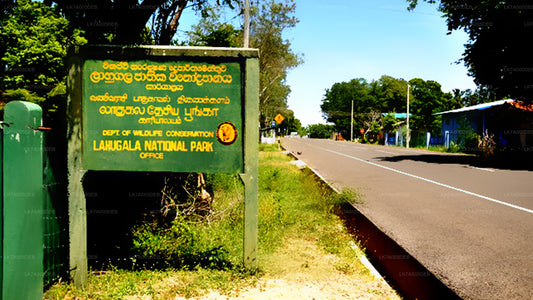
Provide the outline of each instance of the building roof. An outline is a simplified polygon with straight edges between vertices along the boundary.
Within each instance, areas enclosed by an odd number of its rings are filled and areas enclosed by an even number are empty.
[[[406,119],[407,117],[407,113],[382,113],[383,116],[392,115],[397,119]],[[410,112],[409,116],[411,117],[412,115]]]
[[[457,109],[446,111],[433,114],[434,115],[440,115],[447,114],[458,113],[477,110],[484,110],[493,107],[504,105],[508,103],[512,105],[515,101],[511,99],[503,99],[505,100],[500,100],[492,102],[479,104],[477,105],[470,106]]]

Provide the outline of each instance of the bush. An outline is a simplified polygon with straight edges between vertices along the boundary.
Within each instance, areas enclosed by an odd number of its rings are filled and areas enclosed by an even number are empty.
[[[309,125],[308,129],[309,137],[314,138],[330,138],[332,135],[334,131],[334,126],[332,125],[318,124],[312,124],[314,125]]]
[[[226,256],[227,252],[220,246],[212,247],[207,249],[198,243],[198,235],[195,226],[182,219],[175,219],[169,228],[161,228],[155,223],[144,224],[140,226],[133,231],[133,243],[134,261],[137,268],[150,269],[163,269],[167,268],[186,269],[194,269],[198,267],[214,269],[225,269],[231,267],[231,263],[229,263]]]

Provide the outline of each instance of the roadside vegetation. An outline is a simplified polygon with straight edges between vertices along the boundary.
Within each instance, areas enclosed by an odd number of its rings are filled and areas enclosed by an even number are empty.
[[[291,158],[279,151],[277,145],[261,146],[259,177],[259,269],[255,272],[245,271],[242,266],[243,198],[243,186],[237,176],[220,174],[207,176],[207,181],[213,191],[213,211],[208,215],[189,217],[177,217],[168,227],[159,227],[151,223],[146,223],[136,227],[132,231],[136,256],[128,258],[134,261],[132,268],[122,268],[110,266],[102,270],[91,270],[85,290],[77,289],[67,282],[56,283],[45,292],[45,299],[173,299],[177,296],[186,298],[196,297],[215,292],[222,295],[236,295],[259,284],[268,278],[303,279],[324,279],[337,276],[349,276],[351,282],[370,284],[352,292],[359,294],[396,296],[387,285],[376,284],[376,280],[359,261],[362,252],[344,228],[340,219],[334,213],[341,204],[356,197],[353,193],[336,194],[326,189],[312,177],[290,164]]]

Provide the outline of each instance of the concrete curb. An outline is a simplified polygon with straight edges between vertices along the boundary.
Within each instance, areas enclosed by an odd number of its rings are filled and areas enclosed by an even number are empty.
[[[331,190],[338,194],[341,194],[341,192],[327,181],[326,179],[315,170],[299,159],[294,153],[286,150],[282,145],[283,152],[297,161],[302,162],[296,165],[301,169],[307,169],[326,186]],[[361,263],[368,269],[375,278],[379,279],[383,279],[382,275],[381,275],[364,254],[360,258]]]

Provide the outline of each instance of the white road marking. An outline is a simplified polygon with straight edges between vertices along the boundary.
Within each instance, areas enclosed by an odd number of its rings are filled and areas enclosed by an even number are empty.
[[[342,156],[349,158],[378,167],[398,173],[404,175],[409,176],[421,180],[434,184],[457,191],[473,196],[496,203],[520,210],[529,213],[533,214],[533,210],[522,207],[512,204],[498,200],[485,196],[468,191],[445,184],[432,180],[415,175],[398,170],[388,167],[372,162],[365,160],[349,155],[335,151],[320,147],[323,150]]]
[[[482,168],[470,166],[467,167],[470,168],[478,170],[486,171],[491,172],[495,172],[495,170],[490,168]]]

